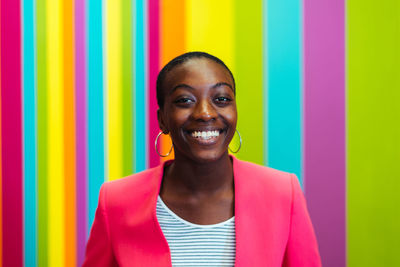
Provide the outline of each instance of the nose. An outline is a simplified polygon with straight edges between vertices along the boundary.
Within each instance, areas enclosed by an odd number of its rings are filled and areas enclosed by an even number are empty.
[[[202,121],[207,122],[205,121],[215,120],[217,116],[217,112],[213,104],[206,100],[201,100],[203,101],[198,101],[196,105],[192,114],[193,119],[197,121]]]

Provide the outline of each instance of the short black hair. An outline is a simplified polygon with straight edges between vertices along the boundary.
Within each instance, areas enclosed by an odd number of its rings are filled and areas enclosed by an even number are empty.
[[[161,70],[158,75],[156,84],[156,88],[157,102],[160,109],[162,109],[164,104],[164,97],[163,84],[167,73],[176,67],[192,59],[197,58],[206,58],[211,60],[219,64],[225,68],[229,73],[233,81],[234,90],[235,92],[235,80],[233,75],[231,71],[222,60],[208,53],[204,52],[196,51],[188,52],[178,56],[173,59],[166,64]]]

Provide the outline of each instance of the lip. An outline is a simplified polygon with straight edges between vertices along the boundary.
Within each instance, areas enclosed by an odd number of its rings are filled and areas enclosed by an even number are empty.
[[[212,127],[208,127],[204,128],[195,128],[188,130],[184,130],[184,132],[187,137],[189,141],[198,145],[205,146],[210,146],[215,144],[222,138],[222,134],[227,130],[224,129]],[[192,136],[192,133],[196,131],[200,132],[217,131],[218,131],[220,135],[216,136],[208,136],[206,139],[201,137],[196,137]]]
[[[226,129],[219,127],[220,128],[216,127],[200,127],[198,128],[184,129],[185,132],[191,133],[195,131],[214,131],[218,130],[220,133]]]

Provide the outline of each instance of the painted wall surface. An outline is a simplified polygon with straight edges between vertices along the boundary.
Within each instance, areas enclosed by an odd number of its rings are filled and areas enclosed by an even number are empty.
[[[396,266],[400,264],[397,253],[400,249],[399,213],[400,195],[400,127],[400,5],[397,0],[374,1],[314,0],[203,0],[0,0],[0,247],[0,266],[80,266],[83,260],[85,245],[94,216],[101,184],[158,165],[161,161],[154,150],[154,140],[159,131],[156,115],[155,81],[159,71],[171,58],[188,51],[206,51],[222,59],[231,69],[237,82],[238,126],[243,142],[238,158],[295,173],[303,186],[319,243],[323,266]],[[162,137],[159,151],[168,152],[171,145],[170,137]],[[237,137],[231,145],[237,146]]]
[[[400,248],[398,240],[400,235],[400,214],[399,210],[400,198],[400,170],[399,166],[400,158],[400,43],[400,3],[396,1],[385,1],[379,4],[373,1],[348,1],[347,6],[347,113],[347,206],[348,260],[349,266],[400,266],[400,258],[396,256]]]

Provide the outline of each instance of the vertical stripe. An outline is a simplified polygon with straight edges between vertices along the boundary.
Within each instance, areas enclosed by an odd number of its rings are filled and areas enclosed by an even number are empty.
[[[81,199],[82,208],[80,216],[81,222],[86,221],[88,224],[84,227],[89,231],[94,218],[100,187],[105,179],[105,162],[104,157],[105,153],[104,134],[104,107],[103,58],[103,20],[102,16],[103,10],[102,2],[97,0],[87,0],[86,18],[88,29],[86,39],[87,62],[88,92],[87,98],[88,118],[88,136],[87,140],[88,144],[88,176],[88,187],[81,188],[82,195],[88,191],[89,218],[86,217],[86,200]],[[81,263],[84,251],[80,248],[85,246],[86,238],[89,232],[84,233],[80,232],[79,241],[80,261]],[[87,112],[82,108],[80,114]],[[82,121],[82,126],[86,124]]]
[[[64,184],[65,200],[64,204],[65,214],[64,228],[65,242],[65,266],[76,266],[76,161],[75,116],[75,96],[74,89],[75,79],[74,70],[75,66],[74,47],[74,1],[62,1],[63,21],[63,31],[62,35],[63,49],[63,79],[64,93],[63,97],[64,103],[63,117],[64,127],[64,178],[65,176]]]
[[[321,256],[324,266],[345,266],[345,117],[345,87],[344,20],[344,1],[336,1],[306,0],[304,9],[306,15],[304,20],[305,30],[305,132],[305,189],[311,215],[319,243]]]
[[[37,176],[37,146],[36,142],[37,138],[36,119],[36,73],[35,69],[36,65],[35,23],[34,12],[35,0],[24,0],[23,5],[23,91],[24,135],[24,266],[37,266]]]
[[[165,0],[167,1],[162,1],[161,6],[160,19],[161,17],[160,42],[160,47],[161,67],[162,67],[175,57],[185,52],[185,1],[181,0],[176,1],[172,0]],[[172,145],[172,142],[169,136],[162,135],[160,150],[161,154],[166,154],[170,149]],[[162,161],[166,161],[174,158],[174,153],[172,152],[169,157],[162,158]]]
[[[121,77],[122,67],[122,56],[121,47],[122,37],[121,33],[122,27],[121,15],[122,11],[122,0],[107,0],[106,3],[107,7],[106,24],[106,33],[107,75],[107,136],[108,170],[108,179],[111,180],[122,177],[123,158],[122,147],[122,81]]]
[[[2,206],[2,179],[2,153],[0,153],[0,262],[2,267],[3,259],[3,218],[2,213],[3,215]],[[1,62],[0,65],[0,133],[2,133],[1,110],[2,110],[1,106]],[[2,134],[0,134],[0,151],[2,151]],[[1,44],[0,46],[0,63],[1,61]],[[1,15],[1,3],[0,5],[0,17]],[[1,21],[0,23],[0,35],[1,33]]]
[[[201,1],[191,0],[186,2],[186,27],[185,42],[187,51],[204,51],[218,57],[225,62],[230,69],[235,73],[234,58],[235,44],[233,23],[234,21],[234,6],[231,0],[225,0],[217,1],[209,0]]]
[[[399,124],[400,112],[400,8],[399,1],[395,0],[377,2],[369,0],[365,1],[347,1],[347,110],[348,114],[347,121],[347,200],[348,266],[400,266],[400,258],[398,258],[400,233],[399,229],[400,221],[399,205],[400,201],[400,170],[399,166],[400,158],[400,128]]]
[[[47,170],[48,160],[48,145],[47,141],[48,137],[47,130],[48,120],[47,116],[48,112],[48,108],[47,104],[48,100],[47,87],[47,71],[46,52],[47,48],[46,37],[46,8],[47,10],[46,0],[37,0],[36,16],[37,26],[37,150],[38,156],[37,160],[38,180],[38,201],[38,242],[37,246],[38,256],[38,266],[48,267],[48,208],[47,204],[49,198],[47,189],[48,185],[48,174]]]
[[[131,0],[122,0],[121,7],[121,50],[122,56],[121,60],[122,68],[120,75],[122,81],[121,85],[122,95],[121,94],[122,100],[121,102],[122,106],[122,129],[121,127],[122,135],[122,157],[123,163],[121,176],[126,176],[132,174],[134,169],[133,162],[133,111],[133,88],[132,81],[133,83],[132,74],[132,25],[131,21],[132,13],[132,5]]]
[[[160,31],[160,50],[161,66],[163,66],[175,57],[185,52],[185,0],[166,0],[161,2],[160,21],[161,28]]]
[[[2,129],[1,112],[2,108],[1,89],[1,43],[0,46],[0,262],[2,267],[3,260],[3,256],[2,258],[3,252],[3,227],[2,208],[2,159],[2,133]],[[0,37],[1,35],[1,3],[0,5]]]
[[[302,74],[301,65],[301,37],[300,33],[301,25],[301,1],[297,0],[270,0],[266,2],[267,6],[267,17],[265,26],[267,30],[267,42],[265,45],[267,61],[267,94],[266,98],[267,112],[267,164],[271,167],[295,173],[301,179],[301,168],[302,164],[301,159],[301,143],[302,139],[301,132],[301,120],[302,112],[301,108],[302,96],[302,87],[300,83],[300,78]]]
[[[146,12],[146,1],[142,0],[136,0],[135,11],[135,16],[134,16],[136,28],[135,29],[135,43],[134,41],[135,49],[135,68],[134,66],[135,74],[135,98],[134,112],[135,116],[135,165],[134,163],[135,172],[144,171],[147,167],[147,162],[148,154],[153,152],[148,150],[147,142],[148,138],[147,130],[148,128],[146,122],[147,118],[146,91],[146,83],[147,71],[146,57],[147,53],[146,48],[147,25]]]
[[[159,43],[160,45],[159,26],[160,20],[159,16],[160,12],[159,0],[148,0],[148,8],[147,12],[148,16],[148,72],[147,96],[148,110],[147,118],[148,124],[148,143],[147,145],[149,161],[149,167],[153,167],[159,164],[160,162],[159,156],[154,152],[154,141],[159,131],[157,116],[157,110],[158,108],[156,100],[156,81],[158,73],[160,69],[160,50]]]
[[[235,62],[234,55],[235,51],[234,18],[234,13],[235,7],[231,0],[224,0],[216,2],[211,0],[201,1],[189,0],[191,1],[186,1],[185,11],[186,9],[185,24],[185,43],[187,51],[203,51],[211,54],[221,59],[230,69],[235,76]]]
[[[235,10],[235,18],[234,22],[235,34],[235,63],[236,97],[238,113],[238,123],[237,128],[241,135],[243,141],[243,145],[238,155],[242,159],[258,163],[263,165],[263,148],[264,144],[263,135],[264,131],[263,126],[263,82],[262,71],[263,57],[262,50],[263,46],[262,41],[262,0],[254,0],[246,1],[234,0]],[[234,140],[231,145],[233,151],[238,147],[237,142]]]
[[[76,241],[76,260],[75,266],[82,266],[86,239],[88,223],[87,186],[88,181],[87,168],[88,161],[87,158],[87,103],[87,96],[86,63],[86,41],[85,0],[75,0],[74,11],[75,15],[74,19],[75,39],[74,37],[75,53],[75,111],[75,129],[76,139],[75,143],[76,153],[76,184],[75,182],[76,190]]]
[[[48,248],[49,266],[64,266],[65,256],[65,236],[64,232],[65,222],[65,215],[63,207],[65,202],[64,181],[64,149],[63,144],[64,140],[63,111],[64,106],[63,99],[63,61],[62,54],[63,46],[61,38],[62,36],[62,6],[60,2],[51,0],[47,0],[46,21],[47,25],[47,65],[52,67],[48,68],[47,86],[49,100],[48,105],[49,112],[47,115],[49,124],[47,129],[48,133],[48,152],[49,156],[48,161],[48,195],[49,199],[48,206],[49,211],[48,240],[49,244]]]
[[[20,1],[8,0],[3,0],[1,3],[1,50],[1,92],[2,106],[1,104],[2,140],[2,210],[3,242],[2,246],[3,266],[22,266],[23,262],[23,235],[22,231],[23,227],[23,209],[22,202],[23,198],[22,147],[22,115],[21,61],[21,23],[20,10],[21,6]]]

